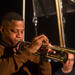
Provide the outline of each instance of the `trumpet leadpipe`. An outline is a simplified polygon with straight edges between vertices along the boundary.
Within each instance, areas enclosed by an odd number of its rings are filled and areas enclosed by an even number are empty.
[[[75,50],[74,49],[70,49],[57,46],[49,46],[51,47],[47,47],[53,50],[58,51],[69,53],[75,54]]]

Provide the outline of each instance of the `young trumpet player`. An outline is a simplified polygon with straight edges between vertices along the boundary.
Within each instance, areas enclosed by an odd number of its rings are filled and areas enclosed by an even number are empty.
[[[24,22],[22,16],[21,17],[18,13],[14,12],[10,12],[4,16],[1,23],[0,30],[1,34],[0,45],[0,75],[18,75],[16,74],[23,75],[51,75],[51,64],[48,62],[44,61],[38,56],[33,55],[33,53],[37,52],[40,48],[42,45],[44,40],[44,44],[47,46],[51,45],[49,43],[49,42],[48,38],[44,35],[40,35],[34,38],[29,46],[25,45],[23,49],[22,50],[19,48],[20,44],[21,43],[17,41],[19,40],[20,41],[24,39]],[[33,63],[33,65],[35,64],[36,66],[32,66],[31,64]]]

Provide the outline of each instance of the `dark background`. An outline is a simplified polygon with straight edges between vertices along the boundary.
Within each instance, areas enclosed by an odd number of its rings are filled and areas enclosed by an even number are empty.
[[[38,0],[34,0],[37,2],[35,2],[35,6],[36,12],[35,11],[37,18],[38,16],[38,23],[37,27],[38,35],[41,34],[45,34],[49,38],[51,43],[55,45],[59,45],[59,35],[58,28],[57,17],[56,13],[54,0],[40,0],[42,1]],[[75,28],[74,30],[75,26],[75,20],[74,22],[75,18],[75,4],[71,2],[69,1],[71,0],[63,0],[63,15],[65,22],[64,26],[65,36],[66,47],[71,48],[75,48],[75,34],[74,36]],[[29,41],[31,41],[33,37],[34,37],[36,32],[35,31],[35,26],[33,22],[32,22],[34,15],[33,17],[33,13],[34,9],[32,0],[31,1],[27,0],[26,1],[27,5],[26,3],[26,35],[25,39]],[[38,9],[37,7],[38,5]]]
[[[22,0],[0,0],[0,22],[2,17],[2,16],[8,12],[14,11],[20,13],[22,16]]]
[[[53,0],[50,1],[49,0],[41,0],[40,5],[41,5],[43,6],[39,6],[39,8],[35,11],[37,11],[36,14],[38,18],[38,22],[37,29],[38,35],[43,34],[44,34],[49,38],[50,42],[54,45],[59,45],[59,35],[58,28],[57,17],[55,7],[55,3],[51,1],[53,1]],[[75,4],[73,4],[70,2],[68,1],[70,0],[63,0],[64,2],[63,1],[64,9],[64,13],[63,11],[64,15],[63,13],[65,20],[65,25],[64,23],[65,31],[66,47],[75,49]],[[32,0],[26,0],[26,12],[25,16],[26,14],[25,19],[26,17],[25,26],[25,39],[26,41],[30,41],[34,38],[36,33],[35,30],[35,26],[33,22],[32,23],[33,17],[33,9]],[[23,6],[22,1],[23,0],[0,0],[0,22],[1,20],[3,15],[6,13],[10,11],[15,11],[21,14],[21,16],[23,12],[21,11],[23,11],[22,6]],[[53,72],[54,72],[60,67],[62,66],[58,63],[60,62],[56,63],[52,61],[51,63],[52,63],[53,68]],[[50,7],[51,8],[47,9],[49,7],[49,3],[50,2]],[[43,4],[46,2],[44,1],[47,1],[47,4]],[[40,12],[39,10],[40,8]],[[36,8],[36,5],[35,6]]]

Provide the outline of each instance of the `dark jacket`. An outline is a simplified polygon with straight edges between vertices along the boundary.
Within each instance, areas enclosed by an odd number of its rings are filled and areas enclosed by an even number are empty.
[[[25,75],[35,75],[35,73],[38,75],[51,75],[51,64],[49,62],[43,61],[40,60],[40,57],[32,55],[32,54],[25,50],[18,50],[17,53],[13,53],[12,48],[11,47],[7,47],[1,44],[0,45],[0,75],[17,75],[17,73],[21,74],[22,75],[22,73]],[[35,69],[34,67],[35,65]]]

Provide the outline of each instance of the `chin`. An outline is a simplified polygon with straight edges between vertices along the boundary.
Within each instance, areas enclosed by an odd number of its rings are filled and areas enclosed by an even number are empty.
[[[10,45],[12,46],[16,46],[17,42],[14,42]]]
[[[13,47],[17,45],[13,43],[13,44],[10,45],[13,46]]]

